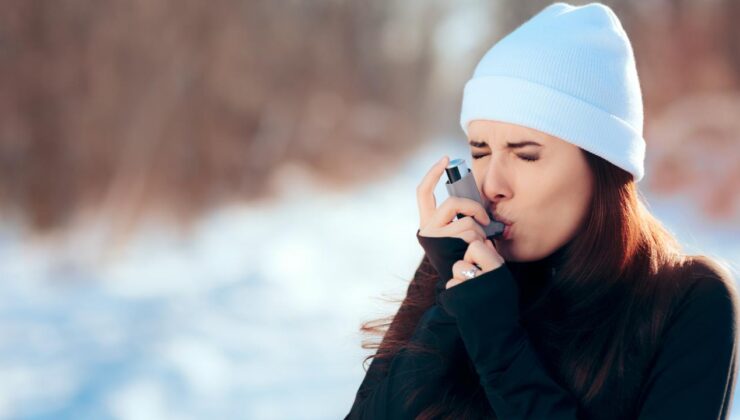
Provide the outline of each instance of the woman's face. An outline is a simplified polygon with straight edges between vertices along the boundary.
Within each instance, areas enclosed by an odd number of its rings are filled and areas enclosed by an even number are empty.
[[[472,171],[482,196],[490,202],[489,212],[511,222],[509,239],[500,238],[494,241],[497,250],[505,260],[517,262],[533,261],[546,257],[573,238],[584,222],[591,200],[593,180],[587,161],[580,148],[557,137],[530,128],[503,122],[484,120],[474,120],[469,124],[468,131],[472,157]],[[525,144],[531,142],[539,144]]]

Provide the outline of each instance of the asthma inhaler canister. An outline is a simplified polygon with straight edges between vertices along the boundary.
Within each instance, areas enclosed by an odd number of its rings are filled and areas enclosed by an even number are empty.
[[[444,184],[450,196],[462,197],[474,200],[481,204],[491,219],[491,223],[486,226],[482,226],[487,237],[502,235],[505,227],[504,223],[494,220],[479,193],[473,174],[467,166],[464,159],[457,158],[450,161],[445,169],[448,179]],[[461,214],[456,214],[459,219],[467,215]]]

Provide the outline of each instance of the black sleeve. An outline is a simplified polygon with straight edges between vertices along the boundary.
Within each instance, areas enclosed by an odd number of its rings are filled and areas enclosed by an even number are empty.
[[[435,393],[449,368],[455,352],[465,352],[454,320],[439,306],[435,304],[423,314],[410,340],[421,344],[438,352],[434,354],[421,352],[410,352],[403,348],[391,361],[373,359],[359,390],[354,403],[345,419],[413,419],[426,407],[440,397]],[[420,391],[410,406],[404,406],[408,395]],[[384,363],[391,363],[385,375],[380,373],[380,366]]]
[[[416,236],[419,243],[425,251],[425,258],[438,274],[438,280],[435,285],[435,302],[439,304],[439,294],[445,290],[447,281],[453,278],[452,267],[455,262],[463,259],[468,248],[468,244],[465,240],[455,237],[427,237],[419,235],[421,230],[417,229]]]
[[[440,295],[441,304],[455,319],[469,357],[473,362],[489,403],[499,418],[512,419],[577,419],[578,405],[575,396],[555,382],[546,370],[529,339],[526,330],[519,325],[518,290],[516,282],[506,264],[443,291]]]
[[[490,404],[499,416],[508,419],[540,418],[557,419],[578,419],[577,402],[569,392],[556,384],[547,373],[530,343],[526,332],[517,323],[518,304],[516,284],[509,270],[504,266],[486,273],[444,291],[440,296],[441,303],[456,319],[465,346],[475,365]],[[680,418],[713,419],[728,419],[736,382],[737,322],[738,305],[736,296],[722,280],[714,278],[699,282],[678,309],[649,372],[639,415],[639,419],[673,419]]]
[[[736,381],[737,323],[737,308],[733,293],[721,279],[711,278],[698,280],[681,305],[664,336],[664,340],[646,380],[645,399],[639,412],[639,419],[728,419]]]
[[[402,350],[390,360],[373,358],[364,378],[359,388],[350,412],[344,419],[358,419],[413,418],[437,396],[431,394],[448,369],[450,361],[455,359],[456,353],[465,358],[465,350],[454,319],[439,304],[439,295],[444,288],[446,281],[452,278],[451,267],[456,261],[463,258],[468,244],[460,238],[448,237],[422,237],[418,228],[415,236],[426,253],[406,294],[420,293],[416,278],[432,274],[430,270],[437,272],[437,280],[434,286],[435,304],[423,314],[410,340],[414,340],[429,348],[435,349],[441,357],[427,354],[412,353]],[[403,402],[408,397],[410,388],[422,388],[421,383],[426,391],[415,399],[412,407],[403,407]],[[404,383],[411,387],[403,387]]]

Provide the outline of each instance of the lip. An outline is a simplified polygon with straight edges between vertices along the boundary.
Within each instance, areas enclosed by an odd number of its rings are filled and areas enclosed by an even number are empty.
[[[509,240],[511,237],[511,225],[507,224],[506,223],[504,230],[502,234],[502,238],[505,240]]]
[[[513,224],[513,222],[512,222],[507,219],[502,217],[494,212],[491,212],[490,214],[494,220],[501,222],[508,226]]]
[[[489,215],[492,219],[505,224],[504,231],[497,237],[502,240],[507,240],[511,238],[511,226],[514,223],[507,219],[502,217],[493,211],[490,211]]]

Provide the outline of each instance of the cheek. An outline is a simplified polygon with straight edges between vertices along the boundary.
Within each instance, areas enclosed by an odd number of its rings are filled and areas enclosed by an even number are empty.
[[[548,211],[539,213],[543,224],[547,225],[547,229],[551,232],[550,236],[551,244],[557,247],[569,241],[578,230],[583,222],[584,216],[588,208],[591,198],[590,181],[576,182],[567,182],[563,179],[562,182],[552,186],[551,192],[548,196],[547,203],[541,203],[542,207],[547,207]]]
[[[531,198],[521,207],[527,211],[522,217],[520,229],[520,241],[515,245],[519,254],[528,253],[533,258],[543,258],[570,240],[576,234],[582,223],[590,202],[591,187],[590,180],[578,183],[568,181],[576,178],[564,178],[555,179],[551,177],[547,183],[533,183],[527,195]]]

